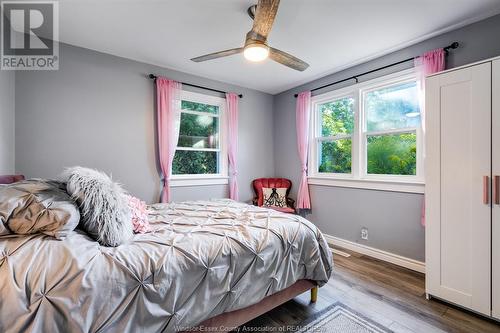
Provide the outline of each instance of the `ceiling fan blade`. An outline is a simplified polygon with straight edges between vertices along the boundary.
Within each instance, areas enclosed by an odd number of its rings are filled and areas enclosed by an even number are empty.
[[[259,0],[257,6],[255,14],[253,26],[252,31],[257,35],[265,40],[266,40],[271,30],[279,5],[280,0]]]
[[[270,52],[269,57],[273,60],[279,63],[299,71],[303,71],[309,67],[309,64],[283,51],[270,47]]]
[[[241,47],[239,48],[230,49],[226,50],[212,53],[193,58],[191,60],[195,62],[201,62],[219,58],[228,56],[240,53],[244,50]]]

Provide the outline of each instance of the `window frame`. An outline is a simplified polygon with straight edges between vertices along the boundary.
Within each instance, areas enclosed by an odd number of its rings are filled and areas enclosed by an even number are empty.
[[[181,100],[186,100],[192,102],[217,106],[219,109],[219,115],[205,112],[186,110],[181,110],[181,118],[183,113],[206,116],[211,116],[219,119],[218,123],[219,131],[219,148],[203,148],[181,147],[177,146],[175,150],[192,151],[197,151],[218,152],[218,164],[219,172],[215,174],[172,174],[171,179],[171,187],[210,185],[224,185],[228,184],[228,161],[227,157],[226,126],[227,122],[226,115],[226,100],[225,98],[183,90],[181,91]]]
[[[311,159],[313,159],[315,167],[310,171],[314,170],[316,175],[326,175],[341,179],[354,179],[358,173],[354,169],[354,160],[357,155],[355,151],[359,145],[357,135],[358,120],[357,119],[358,115],[356,111],[358,107],[358,99],[351,89],[342,89],[331,93],[323,94],[327,96],[319,95],[324,98],[316,98],[316,95],[312,99],[312,106],[313,118],[315,118],[312,123],[316,124],[316,126],[313,125],[312,130],[313,134],[311,144],[309,165],[311,165]],[[353,108],[354,114],[354,128],[352,134],[343,134],[327,137],[322,137],[321,132],[322,116],[318,109],[318,106],[325,103],[339,100],[352,97],[354,100]],[[335,142],[333,141],[351,138],[352,155],[351,156],[351,173],[321,173],[317,171],[319,167],[319,149],[320,141],[325,142]]]
[[[424,135],[422,123],[417,127],[379,131],[367,132],[366,128],[364,104],[364,95],[369,92],[394,85],[414,81],[418,82],[414,68],[387,75],[314,96],[311,99],[311,110],[310,145],[308,161],[308,174],[309,184],[358,188],[415,193],[424,193]],[[348,97],[354,97],[354,118],[355,122],[352,137],[351,174],[337,173],[322,173],[318,171],[319,163],[319,143],[321,131],[321,114],[319,110],[319,105],[325,103],[341,99]],[[367,138],[378,134],[382,135],[404,133],[415,132],[417,137],[417,156],[416,175],[407,176],[403,175],[390,175],[368,174],[367,165]]]

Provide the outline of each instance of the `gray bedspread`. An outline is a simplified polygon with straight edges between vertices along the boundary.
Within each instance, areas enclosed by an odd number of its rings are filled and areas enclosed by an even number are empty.
[[[218,314],[249,306],[301,279],[315,280],[321,286],[327,282],[332,272],[332,255],[322,234],[313,224],[298,216],[280,213],[227,200],[151,205],[149,209],[153,232],[135,235],[130,243],[114,248],[101,247],[83,232],[77,230],[61,241],[46,235],[0,235],[0,332],[173,332],[199,323]]]

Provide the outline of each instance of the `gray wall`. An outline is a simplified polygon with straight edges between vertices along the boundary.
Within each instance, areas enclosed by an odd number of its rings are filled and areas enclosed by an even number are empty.
[[[16,170],[30,177],[56,177],[65,166],[83,165],[100,169],[113,174],[114,178],[122,182],[129,191],[149,202],[157,202],[160,185],[156,160],[153,85],[144,75],[151,72],[164,75],[176,80],[205,85],[224,90],[240,92],[245,95],[240,104],[240,121],[239,178],[241,200],[248,200],[253,195],[249,183],[254,177],[277,176],[291,178],[295,185],[291,193],[296,196],[300,167],[296,150],[295,121],[295,93],[423,53],[427,50],[447,45],[455,40],[461,43],[460,49],[452,51],[448,59],[448,68],[495,56],[500,54],[500,15],[412,46],[377,59],[328,76],[274,96],[259,92],[89,50],[61,44],[61,62],[59,72],[20,72],[15,75],[16,131]],[[335,187],[311,186],[313,210],[309,218],[328,234],[419,260],[424,260],[424,231],[419,222],[422,195]],[[226,196],[227,186],[205,186],[193,188],[187,187],[173,189],[174,200],[197,199]],[[361,79],[365,80],[410,67],[409,63]],[[361,241],[358,236],[361,227],[369,227],[369,241]],[[9,77],[2,74],[1,93],[12,90],[4,88],[4,79]],[[5,103],[2,94],[2,118]]]
[[[0,175],[11,174],[15,172],[15,136],[14,132],[15,112],[15,93],[14,89],[15,85],[15,71],[0,71]]]
[[[274,167],[272,138],[273,120],[273,96],[264,93],[114,56],[63,44],[60,48],[60,71],[26,71],[17,73],[15,80],[16,108],[16,170],[30,177],[56,177],[66,166],[79,165],[96,168],[112,174],[113,178],[123,183],[128,191],[148,202],[157,202],[160,189],[160,182],[156,158],[154,88],[153,82],[145,77],[149,73],[157,73],[175,80],[202,85],[225,91],[234,91],[245,95],[240,101],[239,154],[239,168],[240,200],[249,200],[252,196],[250,184],[252,178],[274,176]],[[190,188],[173,188],[173,200],[197,199],[227,196],[227,185]]]
[[[321,186],[310,186],[313,209],[308,218],[321,228],[324,233],[384,250],[418,260],[424,261],[424,229],[420,224],[420,214],[423,195]],[[276,95],[274,101],[274,125],[275,139],[274,143],[276,176],[291,178],[298,185],[300,165],[295,145],[296,140],[295,125],[295,93],[315,87],[421,54],[428,50],[448,45],[454,41],[460,42],[461,48],[452,51],[448,59],[449,68],[500,55],[500,44],[498,38],[500,34],[500,15],[436,37],[388,55],[325,77]],[[362,81],[379,76],[411,67],[411,62],[401,66],[361,78]],[[360,231],[362,227],[369,227],[369,241],[360,240]],[[336,89],[349,84],[344,84],[329,89]],[[329,90],[317,91],[315,95]],[[297,185],[292,192],[296,195]]]

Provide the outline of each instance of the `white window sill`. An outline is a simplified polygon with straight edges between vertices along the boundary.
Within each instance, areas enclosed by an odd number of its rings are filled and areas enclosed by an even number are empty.
[[[308,176],[308,184],[313,185],[328,186],[339,187],[354,188],[375,190],[396,192],[415,193],[423,194],[425,191],[425,185],[423,182],[415,181],[390,180],[368,179],[338,178],[323,176]]]
[[[197,186],[220,185],[228,185],[228,177],[220,176],[208,176],[204,177],[194,175],[196,176],[180,176],[171,178],[171,187],[180,187]]]

